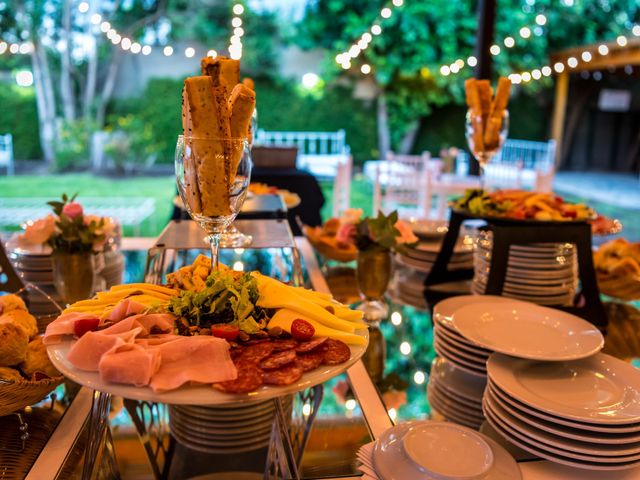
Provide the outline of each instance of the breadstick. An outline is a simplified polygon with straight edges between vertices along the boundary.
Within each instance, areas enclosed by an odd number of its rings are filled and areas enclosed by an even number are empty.
[[[503,116],[509,100],[511,82],[508,78],[500,77],[499,79],[495,97],[491,106],[491,110],[485,129],[484,138],[484,142],[487,149],[493,149],[498,147],[499,143],[499,134],[502,126]]]
[[[202,207],[200,191],[198,186],[197,173],[197,169],[194,162],[184,161],[185,182],[185,186],[187,201],[189,207],[191,211],[198,214],[202,213]],[[190,113],[188,106],[188,101],[185,88],[183,88],[182,95],[182,113],[183,135],[183,140],[186,146],[192,133],[192,123]]]
[[[256,103],[256,99],[255,92],[251,89],[243,84],[237,84],[234,88],[229,99],[229,108],[231,112],[230,121],[230,126],[231,136],[235,138],[247,138],[250,131],[251,119]],[[231,181],[235,176],[242,154],[242,150],[238,148],[234,148],[231,155]]]
[[[464,81],[466,101],[467,105],[469,109],[476,112],[481,113],[480,103],[480,99],[478,95],[478,91],[476,87],[476,81],[474,78],[470,78]]]
[[[189,111],[191,118],[193,139],[188,140],[192,155],[196,163],[198,184],[202,206],[202,214],[206,216],[214,216],[227,215],[231,213],[230,206],[229,187],[231,162],[229,152],[229,145],[223,139],[230,138],[229,117],[229,110],[223,86],[215,86],[212,77],[208,76],[188,77],[185,81],[185,87]]]
[[[496,90],[495,98],[494,98],[491,110],[493,116],[493,112],[503,111],[506,110],[508,103],[510,94],[511,82],[508,78],[500,77],[498,83]]]
[[[255,90],[255,85],[254,80],[248,77],[245,77],[242,81],[243,84],[252,90],[256,91]]]

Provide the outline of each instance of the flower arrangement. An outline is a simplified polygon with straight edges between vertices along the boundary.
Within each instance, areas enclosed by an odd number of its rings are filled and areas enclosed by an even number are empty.
[[[346,243],[353,243],[359,251],[370,251],[374,250],[385,251],[391,250],[397,246],[403,244],[411,244],[417,242],[418,238],[414,235],[410,225],[403,221],[398,219],[398,213],[395,211],[387,216],[383,212],[379,212],[377,217],[356,218],[351,224],[346,222],[342,224],[336,235],[339,242]]]
[[[77,194],[70,197],[63,193],[61,201],[46,202],[53,208],[53,213],[43,218],[33,221],[26,226],[24,233],[20,235],[20,240],[30,245],[49,245],[54,252],[60,252],[72,254],[77,253],[99,252],[103,249],[106,242],[114,235],[116,226],[110,218],[93,215],[86,215],[81,204],[75,201]]]

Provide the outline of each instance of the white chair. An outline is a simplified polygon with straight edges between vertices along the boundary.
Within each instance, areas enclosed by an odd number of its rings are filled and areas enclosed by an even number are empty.
[[[7,134],[5,135],[0,135],[0,166],[5,168],[8,176],[12,176],[15,172],[14,167],[13,148],[12,141],[12,134]]]
[[[344,211],[350,207],[350,193],[352,169],[352,158],[349,154],[346,161],[341,162],[337,165],[336,174],[333,184],[333,217],[340,217]]]
[[[400,216],[411,216],[427,218],[431,210],[431,179],[434,174],[433,170],[438,168],[438,163],[430,164],[430,154],[426,152],[419,156],[405,155],[397,155],[390,151],[386,161],[376,163],[374,187],[374,196],[373,200],[374,212],[381,211],[387,214],[394,210],[398,210]]]

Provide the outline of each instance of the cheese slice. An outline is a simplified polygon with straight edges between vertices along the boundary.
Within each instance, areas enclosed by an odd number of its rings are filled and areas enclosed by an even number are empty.
[[[314,327],[315,331],[314,337],[327,337],[339,340],[351,345],[365,346],[367,343],[366,338],[362,336],[330,328],[320,323],[293,310],[284,308],[277,311],[268,323],[267,328],[271,328],[278,327],[291,334],[291,324],[296,319],[302,319],[308,322]]]

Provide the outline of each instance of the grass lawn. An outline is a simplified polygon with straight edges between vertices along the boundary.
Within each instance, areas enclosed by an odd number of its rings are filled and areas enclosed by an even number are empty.
[[[175,181],[172,176],[115,178],[101,177],[88,174],[65,174],[63,175],[23,175],[11,177],[0,177],[0,197],[42,197],[57,199],[64,193],[72,194],[78,191],[80,202],[85,197],[145,197],[154,199],[156,208],[153,218],[145,221],[141,229],[141,236],[156,237],[169,220],[173,207],[172,200],[175,194]],[[620,219],[624,226],[624,236],[631,241],[640,241],[640,221],[636,211],[628,210],[597,202],[586,202],[602,214]],[[372,214],[372,185],[361,175],[355,175],[351,187],[351,206],[363,209],[366,215]],[[326,220],[332,216],[332,196],[333,186],[332,182],[320,182],[326,201],[322,211],[322,217]],[[566,197],[571,201],[579,201],[582,199]],[[125,231],[126,235],[131,235],[132,231]]]
[[[154,199],[156,209],[153,218],[146,220],[141,229],[141,235],[150,237],[157,236],[169,219],[173,208],[172,200],[176,192],[175,180],[172,176],[160,177],[150,177],[112,178],[95,176],[90,174],[70,174],[52,175],[22,175],[10,177],[0,177],[0,197],[8,198],[31,197],[40,197],[58,199],[64,193],[71,194],[78,192],[78,199],[81,203],[83,197],[145,197]],[[131,235],[130,229],[125,229],[125,235]]]

